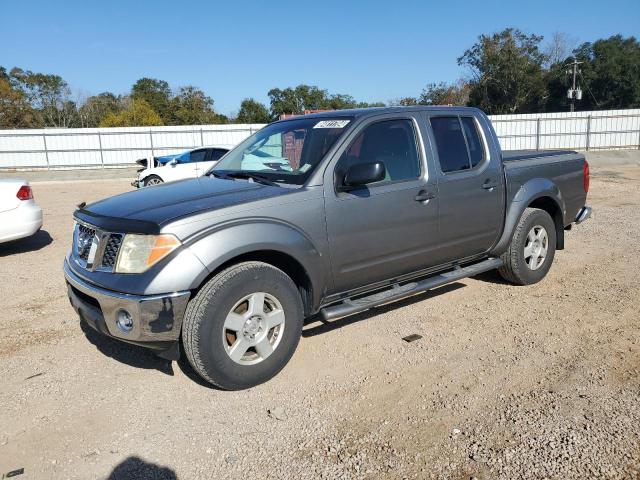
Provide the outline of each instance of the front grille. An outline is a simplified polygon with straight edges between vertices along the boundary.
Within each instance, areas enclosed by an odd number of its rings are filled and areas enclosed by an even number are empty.
[[[118,254],[124,238],[124,233],[118,233],[105,232],[90,225],[78,222],[75,228],[72,254],[76,261],[81,267],[92,271],[96,270],[108,272],[113,272],[117,261]]]
[[[77,257],[87,262],[88,257],[95,234],[95,230],[87,226],[79,224],[78,229],[77,238],[75,247]]]
[[[123,238],[123,234],[109,234],[106,245],[104,251],[101,264],[103,268],[113,269],[115,265],[120,246],[121,246]]]

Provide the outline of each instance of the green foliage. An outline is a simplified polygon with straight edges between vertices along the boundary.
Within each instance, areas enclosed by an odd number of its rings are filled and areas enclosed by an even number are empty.
[[[70,100],[70,90],[68,85],[60,76],[26,71],[16,67],[9,72],[9,81],[14,89],[21,92],[32,107],[38,111],[43,127],[72,127],[77,121],[77,112],[75,103]]]
[[[3,71],[0,71],[0,128],[36,128],[41,126],[38,114],[29,103],[21,91],[13,89],[6,75],[2,75]]]
[[[538,48],[543,37],[535,35],[527,35],[516,29],[508,28],[491,36],[481,35],[476,43],[458,58],[458,64],[469,68],[473,77],[470,83],[469,105],[476,106],[492,114],[509,114],[541,111],[545,104],[546,90],[542,66],[547,57]]]
[[[85,128],[98,127],[103,119],[110,114],[115,114],[119,112],[124,108],[122,104],[122,99],[109,92],[105,92],[98,95],[91,96],[84,101],[78,110],[80,126]]]
[[[100,123],[99,127],[120,127],[143,126],[159,126],[163,125],[162,119],[156,111],[144,100],[132,98],[126,108],[117,113],[108,113]]]
[[[571,79],[567,72],[567,65],[575,60],[583,63],[578,66],[581,73],[577,78],[577,83],[583,90],[582,100],[576,101],[576,107],[581,110],[636,108],[640,107],[640,44],[634,37],[624,38],[618,34],[607,39],[602,39],[592,43],[583,43],[574,50],[573,54],[560,63],[552,65],[548,73],[548,81],[550,96],[547,109],[566,109],[569,103],[565,93],[571,86]]]
[[[272,118],[276,118],[283,114],[300,114],[307,110],[336,110],[354,108],[362,108],[376,106],[384,106],[384,103],[375,103],[357,102],[351,95],[335,94],[329,94],[327,90],[322,90],[315,86],[311,86],[302,84],[294,88],[289,87],[284,89],[275,88],[270,90],[268,94],[271,106],[271,114]]]
[[[136,81],[131,90],[131,96],[136,100],[144,100],[153,110],[159,114],[165,124],[170,124],[172,119],[171,116],[171,97],[172,93],[168,82],[161,80],[145,77]]]
[[[271,119],[268,109],[261,103],[251,98],[246,98],[241,103],[240,108],[235,122],[242,123],[269,123]]]
[[[171,123],[177,125],[194,125],[223,123],[213,109],[214,101],[201,90],[192,86],[186,86],[179,89],[178,93],[171,101]]]
[[[449,84],[444,82],[428,84],[422,92],[418,101],[419,105],[443,105],[464,106],[469,102],[470,86],[466,81],[461,80],[455,83]]]

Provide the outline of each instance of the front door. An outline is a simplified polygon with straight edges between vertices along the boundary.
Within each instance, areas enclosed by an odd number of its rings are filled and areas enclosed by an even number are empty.
[[[435,181],[429,178],[423,146],[417,125],[417,118],[409,117],[374,120],[362,126],[350,136],[350,140],[336,163],[331,165],[325,177],[326,218],[335,291],[329,293],[338,293],[421,269],[432,264],[431,250],[437,243],[438,202]],[[386,179],[355,190],[341,192],[339,187],[348,168],[355,163],[383,162],[386,169]]]

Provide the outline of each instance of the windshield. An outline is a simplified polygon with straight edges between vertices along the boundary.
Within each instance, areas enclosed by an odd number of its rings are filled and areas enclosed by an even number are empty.
[[[327,152],[346,129],[352,119],[343,117],[334,119],[320,118],[301,118],[272,124],[262,129],[239,145],[222,158],[211,172],[223,174],[246,172],[255,173],[271,181],[299,185],[303,184],[320,162]]]

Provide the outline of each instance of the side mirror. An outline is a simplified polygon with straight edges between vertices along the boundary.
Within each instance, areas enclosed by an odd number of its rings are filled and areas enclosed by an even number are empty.
[[[343,188],[346,190],[355,188],[380,181],[385,179],[386,173],[384,162],[377,162],[365,163],[353,165],[348,169],[343,181]]]
[[[169,162],[169,165],[174,166],[178,164],[179,163],[177,159],[175,158],[173,159]]]

